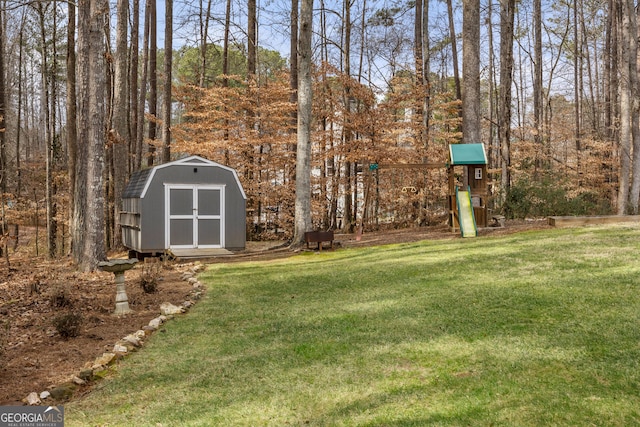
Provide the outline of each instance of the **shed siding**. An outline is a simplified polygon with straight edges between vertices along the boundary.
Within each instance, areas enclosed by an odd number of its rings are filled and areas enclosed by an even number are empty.
[[[165,186],[182,184],[191,185],[209,185],[213,184],[225,186],[225,222],[225,249],[244,249],[246,240],[246,202],[244,193],[233,170],[214,164],[203,159],[195,158],[187,162],[161,165],[133,176],[125,194],[130,197],[123,199],[123,212],[120,217],[123,228],[123,243],[128,247],[142,253],[164,251],[167,240],[165,234],[166,215],[165,210]]]

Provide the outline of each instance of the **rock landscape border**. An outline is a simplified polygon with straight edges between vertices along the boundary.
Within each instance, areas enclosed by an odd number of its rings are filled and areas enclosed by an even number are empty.
[[[140,329],[126,336],[114,343],[112,351],[104,353],[92,361],[86,363],[71,379],[48,390],[31,392],[21,401],[25,404],[32,406],[45,404],[64,403],[73,397],[78,387],[91,384],[104,378],[115,365],[117,361],[138,350],[144,345],[146,339],[156,331],[166,322],[177,315],[185,313],[201,298],[205,290],[201,282],[197,279],[197,275],[207,267],[196,260],[194,263],[181,264],[180,268],[185,269],[181,273],[181,279],[192,285],[190,298],[178,306],[168,302],[162,303],[159,308],[160,315],[150,321]]]

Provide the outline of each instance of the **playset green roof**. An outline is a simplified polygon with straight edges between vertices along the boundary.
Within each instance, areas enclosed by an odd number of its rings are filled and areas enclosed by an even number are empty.
[[[484,165],[488,163],[483,143],[472,143],[470,144],[452,144],[449,146],[450,152],[450,165],[454,166],[457,165]]]

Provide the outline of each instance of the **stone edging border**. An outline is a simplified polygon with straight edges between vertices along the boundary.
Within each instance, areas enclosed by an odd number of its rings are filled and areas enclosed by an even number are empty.
[[[189,264],[179,264],[182,270],[181,279],[191,284],[192,288],[189,299],[185,301],[179,306],[166,302],[162,303],[160,307],[160,315],[135,332],[124,337],[114,344],[111,352],[106,352],[91,362],[87,362],[82,369],[67,381],[42,392],[32,392],[21,401],[27,405],[34,405],[49,404],[52,400],[58,402],[65,402],[72,398],[78,387],[104,378],[117,361],[125,357],[143,346],[146,338],[159,329],[161,325],[175,316],[186,312],[201,298],[204,291],[204,287],[196,276],[204,270],[206,266],[197,261]]]

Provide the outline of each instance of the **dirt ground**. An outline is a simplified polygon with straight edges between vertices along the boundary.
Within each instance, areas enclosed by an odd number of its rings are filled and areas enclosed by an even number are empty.
[[[106,352],[110,352],[117,341],[141,328],[160,315],[160,305],[166,301],[178,306],[193,297],[193,285],[181,279],[182,272],[194,264],[194,260],[166,262],[159,270],[156,293],[145,293],[142,288],[143,262],[125,273],[126,290],[133,313],[119,317],[112,315],[115,305],[115,287],[113,273],[99,272],[85,274],[77,272],[69,259],[51,261],[42,256],[36,256],[33,230],[21,229],[17,248],[9,251],[9,267],[4,257],[0,258],[0,405],[21,405],[30,392],[40,393],[70,381],[84,366]],[[365,246],[433,239],[453,239],[459,237],[444,226],[365,233],[361,236],[341,234],[336,235],[334,250],[347,247]],[[199,261],[204,263],[266,260],[290,256],[294,253],[281,242],[248,242],[246,251],[235,255]],[[62,314],[80,314],[82,320],[78,336],[64,339],[53,322]],[[508,222],[507,227],[481,230],[479,236],[512,233],[528,229],[548,227],[544,221]],[[90,389],[90,385],[76,387],[76,396]],[[61,403],[48,400],[42,404]],[[123,252],[112,257],[125,257]]]

